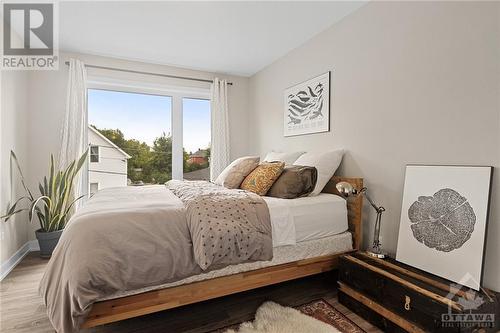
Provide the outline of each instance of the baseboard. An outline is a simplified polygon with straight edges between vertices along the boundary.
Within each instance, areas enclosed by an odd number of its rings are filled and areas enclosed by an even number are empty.
[[[33,240],[27,242],[6,261],[0,266],[0,281],[2,281],[21,261],[29,252],[35,251],[39,251],[39,245],[37,240]]]
[[[40,249],[39,244],[37,240],[32,240],[28,242],[30,247],[30,250],[31,252],[36,251],[40,251]]]

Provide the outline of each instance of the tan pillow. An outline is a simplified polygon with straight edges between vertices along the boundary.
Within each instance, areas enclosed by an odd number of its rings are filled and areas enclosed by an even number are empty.
[[[250,191],[262,196],[266,194],[276,180],[281,174],[285,166],[285,162],[263,162],[248,175],[243,181],[240,188],[244,190]]]
[[[259,165],[260,157],[256,156],[246,156],[237,159],[233,161],[230,165],[225,168],[215,181],[215,184],[221,185],[227,188],[231,189],[235,189],[239,188],[242,182],[245,178],[249,174]]]
[[[317,169],[314,167],[290,165],[286,166],[279,178],[274,183],[266,195],[272,197],[287,199],[292,199],[309,195],[314,190],[317,180]]]

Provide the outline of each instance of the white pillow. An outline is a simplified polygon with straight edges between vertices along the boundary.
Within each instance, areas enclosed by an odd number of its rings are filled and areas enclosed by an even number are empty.
[[[263,161],[269,162],[278,161],[285,162],[286,166],[294,163],[299,157],[305,153],[306,152],[296,152],[286,153],[270,151],[266,156]]]
[[[342,149],[321,153],[306,153],[300,156],[293,164],[296,165],[307,166],[311,166],[316,167],[318,174],[316,186],[309,196],[315,196],[319,194],[334,174],[341,162],[343,156],[344,150]]]
[[[215,181],[215,184],[221,185],[227,188],[232,189],[237,189],[246,177],[259,165],[260,157],[256,156],[247,156],[236,159],[230,165],[225,168]]]

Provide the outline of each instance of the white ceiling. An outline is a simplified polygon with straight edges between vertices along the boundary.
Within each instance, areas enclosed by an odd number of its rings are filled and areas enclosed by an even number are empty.
[[[59,7],[60,15],[60,50],[121,58],[237,75],[250,76],[263,68],[360,7],[367,2],[362,1],[334,2],[149,2],[142,1],[128,2],[119,1],[109,2],[90,2],[61,2]]]

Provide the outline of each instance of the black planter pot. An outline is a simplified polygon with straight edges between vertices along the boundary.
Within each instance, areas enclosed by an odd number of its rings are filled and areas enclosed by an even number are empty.
[[[56,231],[52,232],[43,232],[40,228],[35,232],[40,248],[40,256],[43,258],[50,258],[54,249],[56,246],[63,231],[63,230]]]

